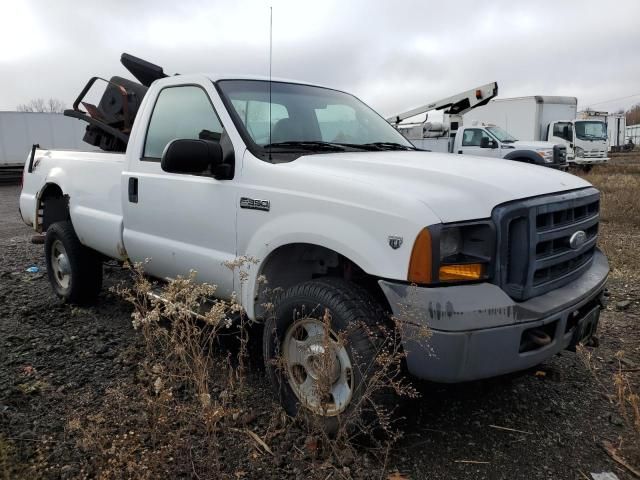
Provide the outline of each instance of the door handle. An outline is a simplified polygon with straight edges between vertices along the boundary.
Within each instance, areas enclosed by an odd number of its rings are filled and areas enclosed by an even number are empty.
[[[130,177],[128,181],[128,196],[129,202],[134,203],[138,203],[138,179],[134,177]]]

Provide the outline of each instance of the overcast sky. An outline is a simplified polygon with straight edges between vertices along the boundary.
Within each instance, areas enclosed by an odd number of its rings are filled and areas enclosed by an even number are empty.
[[[273,75],[327,85],[352,92],[382,113],[388,115],[495,80],[499,83],[500,96],[541,95],[568,95],[578,97],[579,106],[613,111],[640,102],[640,49],[640,0],[476,1],[469,0],[411,1],[298,1],[187,0],[173,1],[77,0],[0,0],[4,6],[0,21],[0,110],[9,110],[34,98],[59,98],[69,107],[90,76],[130,76],[118,61],[123,50],[163,66],[166,72],[217,72],[267,75],[268,71],[269,6],[273,5]],[[637,96],[605,103],[601,102],[633,95]]]

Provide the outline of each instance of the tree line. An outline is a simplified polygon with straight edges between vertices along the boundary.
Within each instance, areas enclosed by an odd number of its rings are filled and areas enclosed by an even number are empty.
[[[627,125],[633,125],[640,124],[640,103],[633,106],[625,112],[626,120]]]
[[[23,104],[19,104],[15,109],[19,112],[39,112],[58,113],[62,113],[65,108],[65,104],[60,100],[54,98],[50,98],[46,100],[42,98],[37,98]]]

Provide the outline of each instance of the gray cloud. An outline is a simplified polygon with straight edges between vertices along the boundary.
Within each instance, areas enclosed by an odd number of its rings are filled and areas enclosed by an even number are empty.
[[[613,2],[594,1],[534,2],[492,1],[489,5],[467,0],[454,2],[412,1],[299,2],[274,0],[274,75],[323,84],[351,91],[386,115],[496,79],[504,96],[544,94],[577,96],[582,107],[610,99],[640,93],[640,56],[637,20],[640,16],[640,2],[633,0]],[[0,110],[10,110],[34,97],[58,97],[69,105],[90,76],[129,75],[119,64],[119,53],[126,51],[164,66],[167,72],[209,71],[263,74],[268,72],[268,3],[257,1],[221,2],[186,0],[180,2],[71,0],[33,1],[14,2],[15,9],[0,16]],[[614,110],[640,102],[640,95],[633,98],[597,105],[596,108]]]

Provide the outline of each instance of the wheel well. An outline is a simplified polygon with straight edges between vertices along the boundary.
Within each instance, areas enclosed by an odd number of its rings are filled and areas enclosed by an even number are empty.
[[[255,305],[256,318],[264,317],[264,309],[263,304],[269,302],[271,293],[276,287],[285,289],[299,283],[317,278],[329,276],[343,278],[364,287],[380,304],[385,310],[390,311],[390,306],[378,283],[378,278],[365,272],[357,264],[346,257],[328,248],[312,244],[302,243],[283,245],[270,253],[263,263],[260,272],[267,282],[266,287],[258,284]]]
[[[57,184],[49,183],[43,189],[39,199],[37,225],[37,230],[41,232],[45,232],[51,224],[61,221],[69,220],[70,218],[68,205],[69,197],[63,193],[62,189]]]

